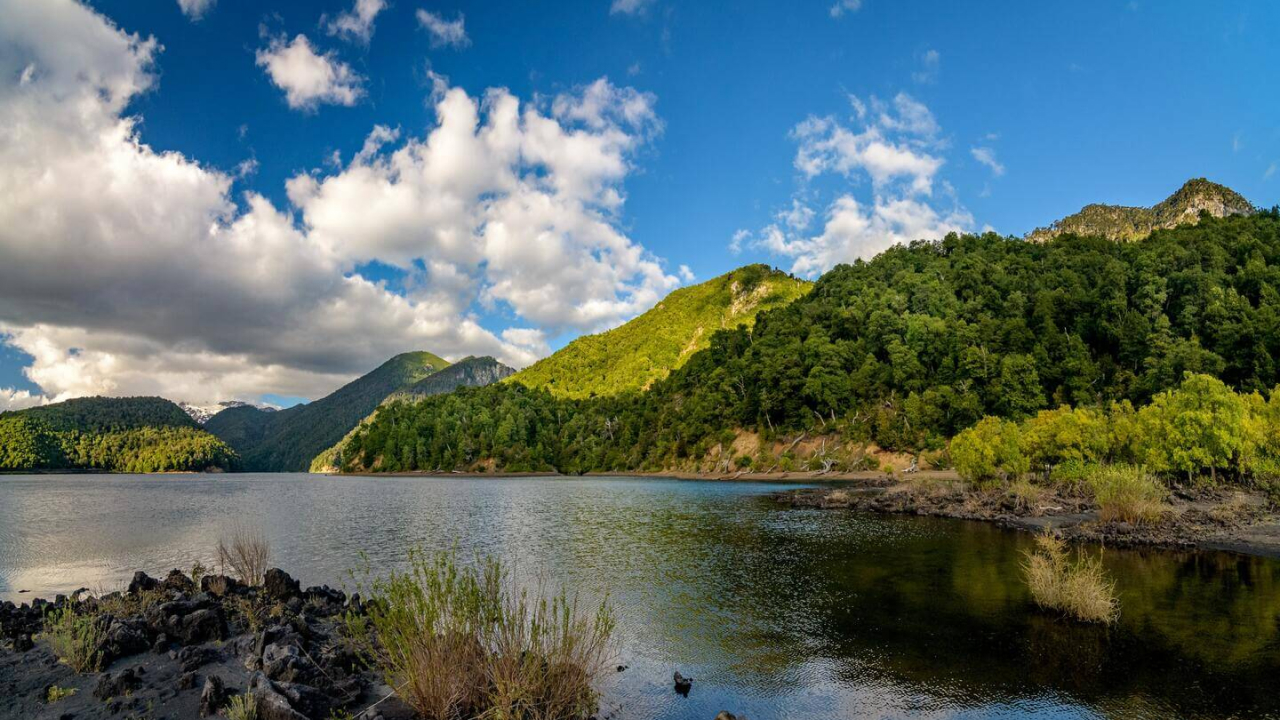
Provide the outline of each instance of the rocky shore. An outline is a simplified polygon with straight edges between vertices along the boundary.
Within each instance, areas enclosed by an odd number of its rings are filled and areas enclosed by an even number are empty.
[[[1264,494],[1239,489],[1175,489],[1167,510],[1160,521],[1138,524],[1101,520],[1096,504],[1089,498],[1066,495],[1042,487],[1034,494],[1022,495],[1006,490],[983,491],[961,481],[939,478],[913,478],[904,480],[880,476],[835,487],[808,488],[784,491],[774,494],[779,502],[793,507],[908,514],[990,522],[1009,529],[1032,532],[1050,530],[1073,542],[1097,542],[1109,547],[1217,550],[1280,558],[1280,514]]]
[[[0,719],[130,718],[152,720],[204,717],[222,713],[237,695],[251,693],[257,699],[259,720],[324,720],[328,718],[393,719],[414,716],[363,663],[340,631],[343,614],[363,615],[361,598],[326,587],[301,588],[288,574],[275,568],[265,574],[261,587],[248,587],[224,575],[205,575],[198,582],[176,569],[161,581],[138,572],[126,592],[94,598],[81,593],[22,605],[0,604]],[[101,671],[77,673],[57,656],[48,632],[59,613],[69,609],[79,617],[90,617],[102,635],[97,644]]]

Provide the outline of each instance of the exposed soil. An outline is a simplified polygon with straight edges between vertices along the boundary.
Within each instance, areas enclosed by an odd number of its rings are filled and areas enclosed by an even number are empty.
[[[1092,499],[1065,495],[1045,488],[1028,487],[1020,494],[1008,490],[982,491],[955,478],[951,473],[920,473],[903,482],[883,475],[838,487],[805,488],[776,493],[777,501],[792,506],[912,514],[994,522],[1006,528],[1031,532],[1052,531],[1073,542],[1098,542],[1110,547],[1144,547],[1217,550],[1280,558],[1280,513],[1264,494],[1238,489],[1178,489],[1172,494],[1169,509],[1159,521],[1148,523],[1103,522]]]

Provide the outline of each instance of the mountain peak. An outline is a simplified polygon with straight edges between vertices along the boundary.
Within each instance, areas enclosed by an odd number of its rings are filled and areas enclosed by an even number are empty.
[[[1198,223],[1201,211],[1220,218],[1232,215],[1253,213],[1256,209],[1244,197],[1227,187],[1202,178],[1195,178],[1188,181],[1166,199],[1150,207],[1140,207],[1100,204],[1089,204],[1078,212],[1028,234],[1027,239],[1034,242],[1044,242],[1064,234],[1102,237],[1117,241],[1129,241],[1141,239],[1157,229],[1170,229],[1179,225]]]

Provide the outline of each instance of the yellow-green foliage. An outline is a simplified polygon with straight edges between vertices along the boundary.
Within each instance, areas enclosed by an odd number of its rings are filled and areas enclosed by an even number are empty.
[[[258,716],[258,705],[256,696],[252,693],[248,692],[244,694],[235,696],[231,698],[225,711],[226,717],[230,720],[257,720]]]
[[[1104,458],[1110,446],[1107,417],[1104,413],[1087,408],[1073,409],[1066,405],[1052,410],[1043,410],[1023,423],[1021,434],[1021,448],[1034,467],[1072,461],[1085,462],[1098,462]]]
[[[1078,551],[1074,560],[1064,541],[1048,533],[1037,536],[1035,548],[1027,553],[1024,571],[1034,601],[1043,608],[1060,612],[1067,616],[1081,621],[1109,624],[1118,617],[1119,609],[1114,582],[1107,577],[1100,558]]]
[[[986,417],[973,427],[962,432],[953,439],[950,449],[952,463],[961,476],[983,485],[989,485],[1015,477],[1029,469],[1027,458],[1020,449],[1020,430],[1017,423],[993,417]]]
[[[559,397],[584,398],[596,395],[613,395],[629,390],[639,390],[666,376],[700,350],[707,347],[714,331],[739,325],[752,326],[758,312],[787,304],[808,292],[813,285],[762,265],[750,265],[697,285],[673,291],[654,308],[618,328],[603,333],[578,338],[556,353],[514,375],[510,380],[531,387],[544,387]]]
[[[1157,521],[1167,509],[1164,499],[1167,493],[1163,484],[1141,467],[1130,465],[1104,465],[1095,467],[1089,477],[1089,483],[1099,507],[1100,517],[1103,521],[1120,521],[1132,523],[1144,523]]]
[[[593,612],[581,612],[577,602],[563,593],[545,597],[514,588],[497,560],[482,560],[474,567],[460,565],[450,553],[430,557],[411,552],[409,571],[374,581],[369,593],[368,625],[350,624],[348,629],[385,675],[387,683],[420,715],[431,720],[449,720],[460,717],[502,718],[508,720],[582,720],[595,714],[598,698],[596,685],[612,655],[613,614],[606,603]]]
[[[104,638],[104,631],[99,617],[95,613],[78,614],[68,606],[49,612],[45,619],[45,634],[55,655],[77,673],[96,672],[100,670],[102,658],[101,645]]]
[[[74,688],[66,688],[55,685],[51,685],[47,690],[46,695],[46,704],[52,704],[71,696],[78,691]]]
[[[1233,469],[1249,444],[1247,417],[1249,413],[1249,404],[1244,397],[1233,392],[1221,381],[1210,376],[1189,374],[1179,388],[1156,395],[1152,403],[1137,412],[1137,454],[1139,459],[1157,472],[1178,472],[1192,475],[1207,470],[1214,476],[1219,469]]]

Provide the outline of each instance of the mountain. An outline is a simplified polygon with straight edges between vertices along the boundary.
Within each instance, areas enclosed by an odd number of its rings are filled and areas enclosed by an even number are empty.
[[[1200,177],[1189,181],[1165,200],[1151,207],[1135,207],[1099,204],[1088,205],[1079,212],[1057,221],[1047,227],[1036,229],[1027,235],[1027,239],[1034,242],[1044,242],[1063,234],[1100,237],[1117,241],[1130,241],[1144,238],[1156,229],[1169,229],[1185,224],[1196,224],[1202,211],[1219,218],[1231,215],[1252,213],[1256,210],[1245,198],[1228,188]]]
[[[740,325],[751,326],[760,312],[785,305],[808,292],[812,284],[761,264],[743,267],[703,283],[673,291],[652,309],[617,328],[598,334],[578,338],[557,352],[516,374],[510,381],[530,387],[546,388],[557,396],[580,398],[644,389],[682,365],[696,352],[706,347],[715,331]]]
[[[1064,404],[1105,410],[1118,419],[1182,384],[1187,373],[1211,375],[1241,393],[1259,392],[1247,402],[1280,404],[1280,256],[1280,209],[1200,220],[1123,244],[1098,237],[1065,236],[1042,244],[989,233],[895,246],[866,262],[836,266],[798,300],[761,314],[753,327],[719,331],[708,346],[646,391],[578,400],[510,382],[386,406],[349,440],[342,463],[346,471],[475,470],[643,471],[838,468],[876,468],[878,453],[943,453],[949,439],[988,416],[1019,421]],[[1060,437],[1086,432],[1064,424]],[[1119,425],[1109,432],[1132,433],[1132,426]]]
[[[396,356],[374,370],[317,401],[277,411],[266,411],[253,406],[234,407],[217,413],[204,424],[207,430],[222,439],[239,453],[245,469],[251,471],[306,471],[311,461],[317,454],[333,445],[375,409],[382,400],[395,391],[416,382],[449,365],[447,361],[428,352],[411,352]]]
[[[416,402],[431,396],[448,393],[462,387],[483,387],[511,376],[516,371],[491,357],[468,357],[391,394],[383,401],[382,405],[399,401]],[[316,456],[310,467],[310,472],[332,472],[340,465],[347,440],[362,426],[376,416],[376,411],[335,445]]]
[[[203,430],[176,404],[158,397],[109,398],[91,397],[0,414],[0,470],[94,469],[115,472],[147,472],[229,470],[238,467],[238,457],[228,445]]]
[[[246,402],[233,400],[220,402],[213,406],[199,406],[185,402],[179,402],[178,406],[185,412],[198,424],[203,425],[212,417],[223,410],[252,405]],[[258,409],[269,412],[274,411],[274,407],[258,405]]]

